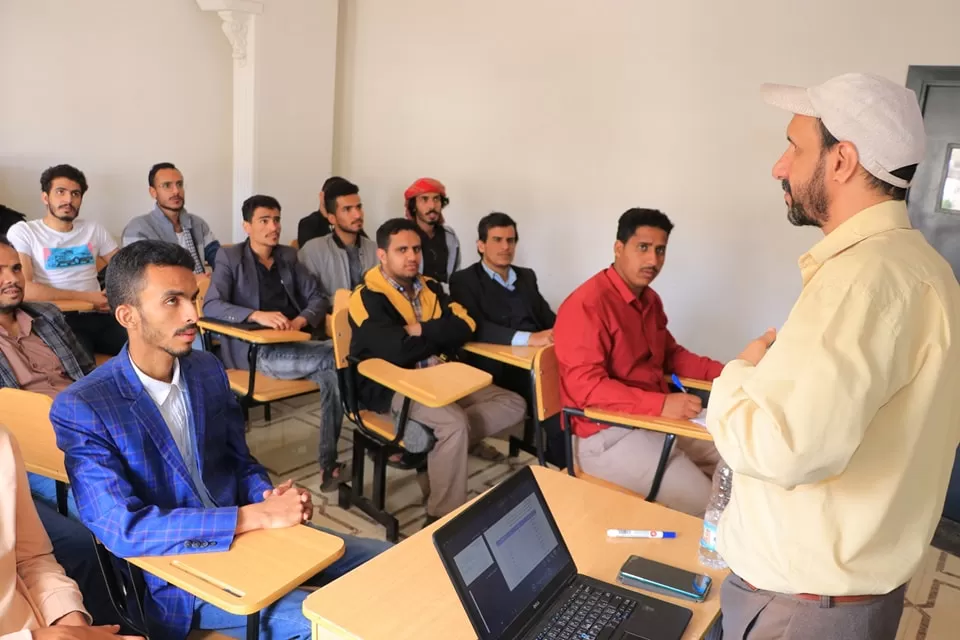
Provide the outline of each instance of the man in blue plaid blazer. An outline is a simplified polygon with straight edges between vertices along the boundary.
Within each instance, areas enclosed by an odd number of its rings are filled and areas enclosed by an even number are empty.
[[[214,356],[190,349],[197,333],[195,300],[198,292],[190,254],[178,245],[146,239],[119,250],[107,272],[107,298],[118,320],[128,331],[129,343],[119,355],[57,396],[50,414],[83,521],[115,556],[126,557],[212,552],[228,549],[237,534],[257,529],[289,527],[308,520],[313,510],[309,492],[286,483],[273,488],[264,468],[251,456],[244,438],[244,419],[222,366]],[[211,629],[243,638],[245,619],[222,611],[159,579],[146,574],[147,590],[145,609],[151,638],[185,638],[191,629]],[[261,638],[309,638],[311,629],[300,608],[306,592],[297,589],[261,612]],[[388,547],[387,543],[343,536],[347,545],[343,558],[317,576],[320,584],[338,577]]]

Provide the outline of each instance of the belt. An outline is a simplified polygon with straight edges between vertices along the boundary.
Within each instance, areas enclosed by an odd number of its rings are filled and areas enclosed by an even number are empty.
[[[820,602],[828,607],[834,604],[848,604],[859,603],[877,599],[883,597],[883,595],[854,595],[826,596],[804,593],[798,593],[794,594],[783,594],[800,599]],[[739,579],[752,591],[761,591],[742,578]]]

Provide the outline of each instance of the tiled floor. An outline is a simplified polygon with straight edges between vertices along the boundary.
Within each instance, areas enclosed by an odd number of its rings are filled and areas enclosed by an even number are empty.
[[[297,484],[311,490],[318,507],[314,522],[344,533],[383,539],[384,528],[354,508],[348,512],[338,507],[335,493],[319,493],[320,480],[319,467],[316,461],[319,437],[317,399],[311,395],[272,404],[272,423],[264,423],[262,408],[251,410],[251,426],[247,439],[253,453],[267,469],[276,483],[292,477]],[[951,640],[960,637],[960,558],[931,547],[928,551],[920,570],[909,585],[904,612],[897,640]],[[391,469],[388,473],[387,507],[401,521],[400,539],[419,531],[424,519],[423,497],[414,472]],[[518,466],[532,463],[532,457],[523,454],[507,463],[491,463],[470,457],[468,488],[471,497],[484,491],[509,475]],[[349,461],[352,442],[351,424],[345,423],[340,443],[340,460]],[[506,442],[491,439],[490,443],[506,452]]]

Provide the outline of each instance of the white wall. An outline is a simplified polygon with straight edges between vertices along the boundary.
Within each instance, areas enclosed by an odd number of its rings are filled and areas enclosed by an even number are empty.
[[[33,217],[44,215],[38,178],[45,167],[63,162],[73,164],[85,172],[90,186],[80,215],[100,221],[118,238],[128,218],[147,212],[154,205],[147,191],[147,172],[154,162],[171,161],[180,167],[185,175],[188,210],[203,215],[220,238],[229,237],[231,181],[231,57],[216,14],[201,13],[194,0],[89,0],[66,2],[59,0],[0,0],[0,201]]]
[[[655,286],[664,298],[674,334],[686,345],[723,359],[735,356],[746,341],[784,320],[801,285],[796,260],[818,237],[818,232],[789,227],[779,186],[769,172],[783,149],[788,115],[763,105],[757,94],[760,82],[815,83],[852,70],[876,72],[904,82],[909,64],[960,65],[960,3],[949,0],[920,0],[908,5],[899,0],[811,0],[794,4],[764,0],[665,3],[646,0],[489,0],[469,3],[446,0],[358,0],[345,3],[334,170],[360,184],[371,228],[402,211],[402,190],[415,178],[428,174],[446,182],[452,202],[446,214],[470,252],[478,218],[492,210],[508,211],[520,224],[519,263],[535,268],[548,299],[556,306],[579,283],[611,262],[617,216],[631,206],[661,207],[676,223],[666,267]]]

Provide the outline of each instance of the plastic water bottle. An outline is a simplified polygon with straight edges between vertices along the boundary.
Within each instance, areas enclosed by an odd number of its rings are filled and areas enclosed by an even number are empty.
[[[729,502],[732,486],[732,471],[726,463],[721,461],[716,468],[713,480],[711,497],[704,517],[704,528],[699,550],[699,560],[702,565],[714,569],[724,569],[728,566],[717,550],[718,534],[717,530],[720,517]]]

